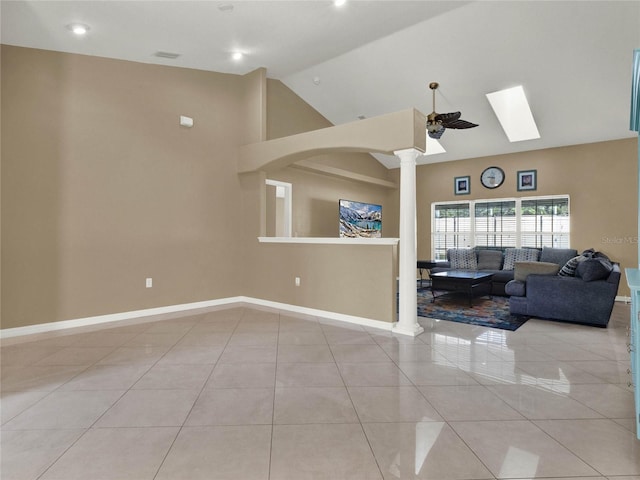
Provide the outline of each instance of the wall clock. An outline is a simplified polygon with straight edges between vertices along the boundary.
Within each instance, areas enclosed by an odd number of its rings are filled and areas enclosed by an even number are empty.
[[[492,166],[487,168],[482,172],[481,177],[481,181],[482,185],[486,188],[492,189],[497,188],[503,184],[505,177],[504,171],[498,167]]]

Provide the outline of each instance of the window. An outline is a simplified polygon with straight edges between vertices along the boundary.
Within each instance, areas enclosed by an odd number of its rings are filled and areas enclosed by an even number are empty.
[[[470,208],[469,203],[460,203],[456,204],[443,204],[433,205],[432,227],[439,235],[432,235],[432,249],[438,254],[432,258],[439,259],[446,259],[446,250],[450,248],[458,248],[468,246],[470,241],[472,232],[471,225]]]
[[[547,198],[523,199],[521,205],[521,247],[541,247],[545,246],[561,248],[569,248],[569,200],[567,196],[558,198]]]
[[[516,240],[517,227],[516,220],[516,203],[514,199],[509,201],[493,201],[475,202],[475,246],[508,247],[516,247]]]
[[[432,204],[432,255],[435,260],[446,260],[446,250],[450,248],[468,248],[477,246],[502,248],[511,247],[529,247],[540,248],[544,246],[562,248],[569,248],[570,241],[569,236],[570,231],[569,196],[530,197],[511,199],[482,200],[462,202],[441,202]]]

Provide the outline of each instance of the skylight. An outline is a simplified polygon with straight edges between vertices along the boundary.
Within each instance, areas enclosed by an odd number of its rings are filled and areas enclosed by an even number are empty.
[[[506,89],[491,93],[486,94],[487,98],[491,105],[502,127],[510,142],[514,142],[540,138],[540,135],[528,103],[522,86],[517,86],[512,88]]]
[[[424,155],[433,155],[442,153],[446,153],[446,151],[442,146],[437,139],[434,139],[426,135],[426,150]]]

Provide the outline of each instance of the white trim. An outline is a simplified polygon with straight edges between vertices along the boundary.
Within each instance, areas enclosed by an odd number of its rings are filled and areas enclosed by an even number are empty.
[[[388,322],[350,315],[249,297],[239,296],[227,298],[161,307],[82,318],[6,329],[0,329],[0,339],[4,340],[39,334],[58,332],[71,329],[100,325],[116,322],[155,316],[159,315],[220,306],[231,307],[238,306],[253,305],[318,317],[377,329],[403,335],[416,336],[425,331],[421,328],[409,329],[401,328],[397,322]],[[621,302],[630,303],[630,297],[617,296],[615,300]]]
[[[398,322],[393,324],[393,326],[391,329],[392,333],[406,335],[415,337],[419,335],[424,332],[424,328],[416,322],[416,324],[408,327],[408,328]]]
[[[392,330],[394,323],[311,308],[243,296],[227,298],[182,304],[88,317],[6,329],[0,329],[0,339],[4,340],[19,337],[47,333],[60,332],[70,329],[100,325],[159,315],[220,306],[232,307],[239,306],[254,305],[319,317],[324,319],[335,320],[388,331]]]
[[[342,321],[342,322],[380,329],[382,330],[391,331],[394,323],[377,320],[345,314],[288,304],[249,297],[245,297],[245,304],[255,305],[307,315],[319,317],[323,319]]]
[[[12,338],[12,337],[64,330],[74,328],[92,326],[144,317],[211,307],[217,306],[230,305],[237,303],[242,302],[245,297],[230,297],[222,299],[205,301],[139,310],[74,319],[5,329],[0,329],[0,339]]]
[[[397,245],[400,239],[396,238],[357,238],[323,237],[258,237],[258,241],[261,243],[279,243],[302,244],[333,244],[352,245],[356,244],[361,245]]]

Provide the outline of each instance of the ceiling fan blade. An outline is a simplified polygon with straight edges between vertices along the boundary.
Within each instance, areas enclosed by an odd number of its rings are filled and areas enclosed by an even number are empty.
[[[457,121],[449,122],[447,123],[443,122],[443,126],[446,128],[461,129],[465,129],[477,127],[479,125],[463,120],[455,120]]]
[[[461,115],[461,111],[442,114],[436,113],[435,108],[435,92],[439,85],[437,82],[430,82],[429,87],[432,91],[432,97],[433,109],[432,113],[427,116],[427,132],[429,137],[435,139],[440,139],[446,128],[459,129],[466,129],[478,126],[477,124],[460,119]]]
[[[473,128],[479,125],[460,119],[461,112],[451,112],[453,113],[439,114],[436,116],[437,120],[441,122],[442,126],[446,128],[462,129]]]
[[[457,111],[459,112],[446,113],[442,114],[436,114],[435,119],[437,121],[439,121],[443,123],[457,120],[461,117],[461,112]]]

